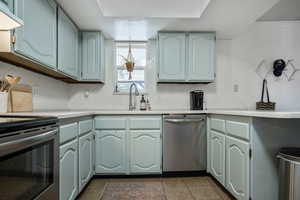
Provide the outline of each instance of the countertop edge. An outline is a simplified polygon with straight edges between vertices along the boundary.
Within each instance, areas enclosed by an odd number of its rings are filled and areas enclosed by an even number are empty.
[[[177,111],[172,111],[55,111],[35,112],[31,112],[9,113],[2,113],[1,116],[35,116],[52,117],[56,117],[60,119],[76,118],[94,115],[155,115],[178,114],[203,114],[224,115],[239,116],[243,117],[266,118],[289,119],[300,119],[300,111],[295,112],[281,111],[258,111],[252,110],[254,111],[246,110],[214,110],[192,111]]]

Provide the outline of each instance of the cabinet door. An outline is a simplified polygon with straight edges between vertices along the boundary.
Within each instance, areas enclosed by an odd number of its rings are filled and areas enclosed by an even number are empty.
[[[189,40],[188,63],[188,70],[187,68],[188,73],[187,77],[188,81],[193,82],[211,82],[214,80],[215,72],[215,33],[193,33],[189,34]]]
[[[70,142],[65,144],[60,147],[60,200],[74,200],[78,193],[78,167],[77,169],[78,163],[77,140],[74,140]]]
[[[79,71],[79,59],[78,55],[79,51],[79,32],[76,26],[64,12],[61,8],[58,11],[58,69],[66,74],[74,77],[78,77]]]
[[[96,173],[120,174],[123,174],[127,172],[126,163],[126,132],[124,131],[108,130],[104,130],[106,131],[97,131],[96,134]]]
[[[210,160],[211,158],[210,163],[211,170],[210,170],[212,174],[221,184],[225,186],[225,135],[218,133],[214,131],[210,131],[210,155],[211,153]]]
[[[16,29],[16,42],[14,47],[16,52],[36,61],[52,68],[56,68],[57,64],[56,58],[57,52],[57,22],[56,18],[57,6],[54,0],[15,0],[15,12],[17,16],[21,18],[24,22],[24,26]]]
[[[186,55],[186,37],[185,33],[160,33],[159,36],[159,68],[158,72],[159,72],[158,76],[159,82],[170,82],[185,81]]]
[[[93,174],[93,134],[91,131],[90,133],[79,138],[79,192],[81,191],[88,182],[92,176]]]
[[[226,141],[226,153],[227,151],[226,160],[226,187],[231,193],[234,196],[239,200],[249,200],[249,186],[250,182],[249,177],[249,143],[227,136]]]
[[[161,144],[161,131],[152,131],[140,130],[138,131],[130,131],[130,168],[130,172],[133,173],[161,173],[161,163],[162,159]]]
[[[101,44],[101,33],[99,32],[83,32],[82,35],[82,79],[85,80],[98,80],[102,81],[102,74],[103,72],[101,62],[102,64],[101,59],[103,59],[101,56],[101,49],[102,51]]]

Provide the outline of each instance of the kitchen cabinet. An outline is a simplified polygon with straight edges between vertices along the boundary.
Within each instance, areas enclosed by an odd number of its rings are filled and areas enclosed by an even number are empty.
[[[99,32],[82,32],[82,64],[81,62],[82,67],[81,78],[82,80],[95,81],[99,81],[104,82],[105,71],[104,68],[105,65],[104,60],[105,55],[104,54],[104,42],[103,35]]]
[[[160,174],[161,172],[162,153],[161,131],[161,116],[104,116],[95,118],[96,140],[96,173],[101,174]]]
[[[24,26],[20,27],[15,30],[15,41],[14,48],[15,52],[35,61],[43,65],[51,68],[56,69],[57,65],[57,5],[54,0],[14,0],[15,14],[24,21]]]
[[[210,156],[210,170],[213,176],[224,186],[225,186],[225,135],[222,134],[214,131],[210,131]]]
[[[78,158],[77,139],[72,141],[65,144],[60,147],[60,200],[71,200],[75,199],[78,193],[78,168],[77,170],[78,162]]]
[[[250,182],[249,177],[250,172],[249,171],[249,143],[229,136],[227,136],[226,141],[226,187],[236,199],[241,200],[249,200],[249,186]]]
[[[126,155],[127,155],[126,150],[126,130],[102,130],[100,131],[96,131],[96,170],[95,168],[96,173],[104,174],[124,174],[127,172]]]
[[[209,32],[205,33],[200,32],[196,33],[182,32],[160,32],[158,35],[158,82],[161,83],[175,82],[176,83],[206,83],[213,82],[215,78],[215,45],[216,41],[214,32]]]
[[[93,159],[93,141],[94,137],[93,132],[91,132],[79,138],[79,184],[79,190],[80,192],[89,181],[92,178],[93,174],[93,166],[94,168]]]
[[[251,150],[250,129],[251,119],[246,117],[213,115],[213,116],[209,118],[209,131],[210,137],[209,145],[210,147],[209,156],[210,167],[209,171],[237,200],[248,200],[250,197],[250,174]]]
[[[79,74],[79,32],[76,26],[72,21],[60,7],[58,10],[58,70],[66,74],[75,78],[78,78]]]
[[[158,39],[159,45],[159,63],[158,78],[159,82],[169,82],[184,81],[185,79],[185,73],[186,57],[185,52],[186,54],[186,37],[185,33],[159,33],[159,41]]]
[[[188,37],[188,42],[189,46],[188,53],[188,61],[187,76],[187,80],[191,82],[210,82],[214,81],[215,75],[215,33],[190,33]]]
[[[129,132],[130,136],[130,173],[161,173],[162,152],[161,151],[161,134],[160,130],[138,130]]]

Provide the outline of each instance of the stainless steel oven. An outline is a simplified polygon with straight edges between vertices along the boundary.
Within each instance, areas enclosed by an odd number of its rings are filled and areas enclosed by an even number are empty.
[[[0,134],[0,200],[55,200],[59,199],[59,174],[58,129],[56,125],[49,125],[47,126],[37,127],[28,129],[15,131],[8,134]]]

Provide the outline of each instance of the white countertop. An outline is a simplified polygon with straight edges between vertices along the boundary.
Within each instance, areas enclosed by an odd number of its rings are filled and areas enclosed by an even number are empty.
[[[57,117],[60,119],[88,116],[91,115],[150,115],[173,114],[215,114],[222,115],[245,116],[250,117],[267,118],[271,118],[294,119],[300,119],[300,111],[259,111],[253,110],[223,109],[219,109],[217,110],[191,111],[189,110],[164,110],[142,111],[138,111],[116,110],[81,110],[75,111],[77,110],[71,111],[46,111],[28,112],[10,113],[0,114],[7,116],[52,116]]]

